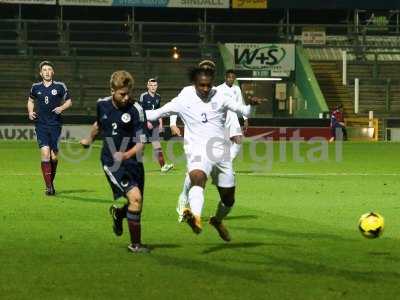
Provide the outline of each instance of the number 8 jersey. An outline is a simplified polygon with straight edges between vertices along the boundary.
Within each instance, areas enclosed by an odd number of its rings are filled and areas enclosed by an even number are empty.
[[[61,106],[64,101],[71,99],[70,94],[66,86],[63,82],[53,81],[50,86],[46,87],[43,82],[35,83],[32,86],[29,97],[35,101],[35,105],[38,109],[37,113],[38,115],[37,119],[37,123],[45,125],[62,125],[62,119],[60,114],[56,114],[53,110],[57,107]]]

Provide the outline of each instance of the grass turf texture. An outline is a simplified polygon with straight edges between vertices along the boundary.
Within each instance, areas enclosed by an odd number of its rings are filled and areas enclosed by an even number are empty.
[[[179,163],[172,172],[161,176],[156,162],[147,159],[145,199],[143,218],[143,241],[154,248],[151,254],[132,254],[127,251],[128,239],[126,223],[124,235],[118,238],[113,235],[108,209],[112,203],[111,193],[99,163],[99,148],[93,148],[89,156],[77,164],[61,158],[56,179],[57,197],[45,197],[36,144],[28,142],[1,142],[0,146],[0,221],[0,299],[101,299],[105,298],[160,299],[396,299],[400,292],[399,194],[400,188],[400,143],[346,143],[343,147],[343,158],[341,162],[335,162],[334,145],[329,145],[329,161],[299,163],[292,160],[292,148],[287,144],[286,162],[279,162],[279,144],[274,145],[274,162],[268,172],[265,161],[254,163],[250,158],[250,146],[246,144],[244,159],[235,163],[238,181],[236,205],[226,223],[234,240],[230,243],[224,243],[212,227],[204,223],[204,231],[196,237],[186,224],[178,224],[175,206],[184,176],[184,162]],[[358,233],[357,222],[360,215],[373,209],[385,217],[386,227],[383,236],[376,240],[367,240]],[[203,217],[213,215],[218,199],[216,189],[208,183]],[[311,145],[301,144],[302,156],[310,152]],[[62,148],[69,158],[82,156],[71,153],[64,144]],[[261,143],[256,151],[260,157],[265,148]],[[151,146],[145,150],[150,158]],[[72,146],[72,150],[80,151],[78,146]],[[181,145],[175,145],[178,154]]]

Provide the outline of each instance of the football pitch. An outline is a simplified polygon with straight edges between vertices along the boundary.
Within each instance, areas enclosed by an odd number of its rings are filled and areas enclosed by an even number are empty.
[[[281,144],[273,144],[273,162],[262,156],[268,147],[260,143],[254,150],[251,144],[245,144],[243,158],[234,162],[237,178],[236,204],[226,223],[232,237],[231,243],[223,242],[207,221],[217,208],[218,196],[215,187],[208,183],[203,218],[203,232],[196,237],[186,224],[178,224],[175,208],[185,173],[185,162],[179,159],[175,169],[166,174],[160,174],[158,165],[151,159],[151,145],[146,148],[146,181],[142,227],[143,242],[154,248],[150,254],[134,254],[127,251],[129,241],[126,224],[122,238],[113,235],[108,209],[112,203],[111,191],[99,163],[99,144],[85,153],[77,145],[63,144],[56,180],[57,197],[46,197],[40,167],[38,147],[35,142],[10,142],[0,141],[0,299],[323,299],[398,299],[400,294],[400,143],[345,143],[341,149],[329,144],[327,156],[320,159],[312,145],[304,143],[300,145],[300,154],[305,160],[293,159],[293,150],[288,143],[284,152]],[[357,229],[358,217],[369,211],[380,212],[385,218],[385,231],[380,238],[372,240],[363,238]],[[179,156],[182,145],[176,144],[173,152]]]

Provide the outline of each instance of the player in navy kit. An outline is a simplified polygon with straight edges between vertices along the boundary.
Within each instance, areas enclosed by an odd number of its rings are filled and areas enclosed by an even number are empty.
[[[159,163],[161,168],[161,172],[167,172],[173,168],[173,164],[167,164],[165,161],[162,148],[160,142],[159,133],[163,131],[163,127],[162,118],[152,122],[148,121],[146,124],[147,128],[147,135],[148,139],[152,144],[154,155],[157,159]],[[161,98],[160,94],[157,93],[158,83],[156,79],[152,78],[147,81],[147,92],[140,94],[139,102],[142,107],[144,111],[157,109],[160,108]]]
[[[124,218],[127,218],[131,241],[128,249],[133,252],[149,252],[149,249],[141,244],[141,215],[144,186],[144,169],[141,157],[146,140],[145,131],[145,115],[141,106],[137,103],[131,101],[132,92],[134,81],[130,73],[123,71],[115,71],[110,78],[111,96],[97,100],[97,122],[99,130],[103,138],[103,145],[101,155],[101,160],[106,176],[114,195],[114,199],[125,197],[128,201],[126,205],[120,208],[113,205],[109,210],[113,219],[113,225],[114,233],[118,236],[122,235],[123,228],[122,223]]]
[[[62,128],[62,120],[61,116],[62,112],[69,108],[72,104],[71,96],[66,86],[63,82],[53,81],[54,71],[54,67],[52,63],[48,61],[44,61],[39,64],[40,75],[42,78],[42,82],[33,84],[29,96],[27,106],[29,119],[35,122],[35,129],[40,150],[41,150],[41,167],[46,187],[45,195],[55,195],[54,182],[58,161],[57,157],[58,149],[58,143]]]

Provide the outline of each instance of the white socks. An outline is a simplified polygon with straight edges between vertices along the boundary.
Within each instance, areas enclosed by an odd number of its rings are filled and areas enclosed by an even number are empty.
[[[190,207],[193,214],[200,217],[201,215],[204,202],[204,190],[202,187],[198,186],[192,186],[189,191],[188,197],[189,199]]]
[[[230,156],[232,162],[235,158],[236,158],[240,151],[242,146],[241,144],[237,144],[233,142],[232,143],[230,147]]]
[[[183,187],[181,194],[185,199],[188,199],[189,189],[190,191],[191,185],[191,181],[188,173],[187,172],[184,180]]]

